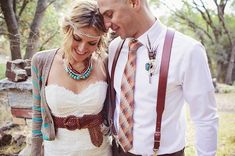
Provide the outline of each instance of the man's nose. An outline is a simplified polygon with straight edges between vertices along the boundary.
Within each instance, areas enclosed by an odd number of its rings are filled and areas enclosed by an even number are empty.
[[[107,29],[111,28],[112,22],[111,24],[110,20],[106,20],[104,21],[106,29],[109,30]]]

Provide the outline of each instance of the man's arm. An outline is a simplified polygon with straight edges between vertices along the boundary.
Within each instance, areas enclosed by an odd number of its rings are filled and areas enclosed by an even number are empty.
[[[206,53],[204,48],[201,44],[197,43],[192,48],[190,52],[186,54],[184,60],[186,64],[185,69],[183,85],[183,93],[186,101],[189,105],[191,117],[195,125],[196,131],[196,140],[195,145],[196,143],[197,156],[216,156],[217,142],[218,118],[216,104],[214,94],[214,89],[210,72],[208,64],[207,59]]]

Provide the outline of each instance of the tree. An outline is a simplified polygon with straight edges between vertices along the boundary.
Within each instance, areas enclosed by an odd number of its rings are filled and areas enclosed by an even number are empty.
[[[22,22],[23,15],[25,10],[30,3],[33,3],[33,0],[25,0],[21,1],[11,0],[0,0],[1,8],[4,17],[3,17],[6,23],[6,25],[10,42],[10,47],[12,60],[16,59],[21,58],[21,51],[22,47],[20,46],[22,41],[20,40],[25,36],[21,34],[25,31],[25,29],[28,29],[28,25],[27,22]],[[32,21],[30,25],[30,29],[28,39],[27,37],[26,52],[24,58],[31,58],[34,53],[34,52],[38,50],[39,32],[39,31],[44,13],[49,5],[56,1],[54,0],[38,0],[36,6],[35,4],[36,9],[35,13],[32,17],[34,18],[29,20]],[[0,34],[4,35],[4,29],[1,29],[2,33]],[[31,14],[30,17],[23,17],[26,18],[31,18]],[[30,12],[33,10],[35,10],[35,9],[31,9]]]
[[[201,0],[192,0],[191,2],[184,0],[182,0],[184,6],[180,9],[171,9],[174,20],[175,18],[180,23],[185,24],[189,27],[202,42],[206,46],[212,48],[209,50],[214,50],[213,55],[215,55],[215,59],[209,58],[209,62],[215,61],[217,63],[213,63],[217,66],[217,72],[216,77],[220,82],[224,82],[228,84],[232,84],[232,74],[233,70],[235,70],[234,66],[235,52],[235,39],[233,39],[234,33],[233,31],[235,27],[230,24],[235,21],[233,15],[225,14],[225,8],[228,7],[228,0],[213,0],[216,10],[211,9],[206,3],[208,2]]]
[[[20,42],[20,38],[18,22],[15,8],[16,2],[17,1],[11,0],[0,0],[1,9],[4,16],[4,18],[6,22],[8,32],[8,36],[10,43],[10,47],[12,59],[13,60],[21,58]]]
[[[30,27],[30,31],[28,39],[27,44],[26,52],[24,57],[25,59],[30,58],[32,57],[37,50],[38,49],[39,35],[39,28],[41,24],[43,16],[45,11],[48,6],[47,4],[47,0],[38,0],[36,10],[33,21],[32,22]],[[50,2],[52,3],[55,1]]]

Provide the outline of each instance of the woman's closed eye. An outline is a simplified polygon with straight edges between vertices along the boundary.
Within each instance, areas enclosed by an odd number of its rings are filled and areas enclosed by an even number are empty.
[[[94,46],[98,43],[96,42],[88,42],[89,45]]]
[[[104,17],[107,19],[111,19],[113,15],[113,12],[112,11],[108,11],[104,13]]]
[[[83,40],[78,36],[73,34],[73,39],[78,42],[81,42]],[[87,43],[91,46],[96,46],[98,42],[96,41],[92,41]]]
[[[73,39],[78,42],[82,40],[81,39],[80,37],[73,34]]]

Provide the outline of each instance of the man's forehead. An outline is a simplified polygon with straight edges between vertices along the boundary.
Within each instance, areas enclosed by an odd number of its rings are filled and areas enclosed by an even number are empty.
[[[116,2],[116,0],[97,0],[98,6],[100,13],[102,13],[102,14],[106,11],[111,9],[114,5],[114,2]]]

